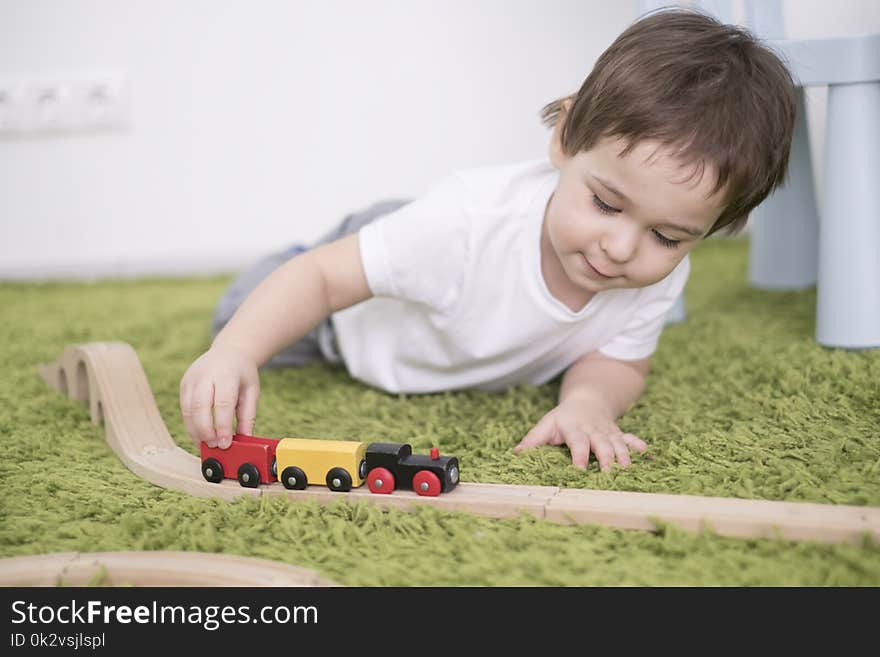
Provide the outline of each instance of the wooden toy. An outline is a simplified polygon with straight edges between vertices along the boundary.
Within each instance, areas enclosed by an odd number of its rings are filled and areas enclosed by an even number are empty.
[[[264,485],[249,489],[227,479],[218,484],[208,482],[199,474],[200,459],[175,444],[158,411],[144,370],[133,348],[125,343],[93,343],[68,346],[57,360],[40,368],[40,374],[49,386],[87,404],[93,424],[105,423],[105,441],[131,471],[156,485],[201,496],[231,499],[244,495],[285,495],[293,499],[311,499],[323,504],[338,501],[339,495],[385,508],[407,509],[416,504],[429,504],[445,510],[466,511],[494,517],[516,517],[523,513],[561,523],[590,523],[619,528],[653,530],[657,519],[689,531],[711,530],[720,535],[740,537],[762,537],[862,544],[866,536],[880,542],[880,507],[757,500],[535,486],[461,483],[446,495],[422,496],[404,489],[393,495],[375,495],[361,487],[342,494],[318,486],[303,490],[288,490],[281,486]]]
[[[224,479],[237,479],[242,486],[255,488],[260,484],[269,484],[279,480],[286,489],[305,490],[309,484],[324,484],[333,492],[347,492],[367,481],[370,493],[389,494],[396,488],[412,490],[422,496],[434,496],[451,491],[459,483],[460,467],[457,457],[440,456],[438,448],[432,448],[430,456],[413,455],[411,445],[402,443],[374,443],[293,438],[276,439],[236,434],[227,449],[210,448],[204,443],[200,444],[202,460],[201,471],[207,481],[218,484]]]
[[[383,443],[372,443],[366,451],[366,463],[367,479],[369,490],[374,493],[387,494],[398,488],[410,489],[423,496],[435,496],[451,491],[459,482],[459,463],[457,458],[449,456],[440,457],[438,448],[432,448],[430,456],[414,455],[409,444]]]
[[[171,587],[185,586],[202,587],[312,587],[340,586],[336,583],[322,578],[314,571],[269,560],[235,555],[198,552],[166,551],[129,551],[131,552],[69,553],[57,553],[12,557],[0,559],[0,587],[38,586],[43,587],[72,586],[88,586],[97,579],[109,581],[109,586],[138,586]]]
[[[276,458],[276,450],[279,440],[236,434],[233,439],[233,444],[228,450],[217,447],[208,447],[206,443],[200,443],[200,448],[202,461],[201,469],[204,479],[217,484],[225,478],[237,478],[241,486],[255,488],[261,483],[266,484],[277,481]]]
[[[305,489],[308,484],[325,484],[331,490],[337,492],[347,492],[363,483],[365,475],[365,456],[367,442],[284,438],[280,442],[276,452],[278,461],[279,480],[287,489],[298,490]]]

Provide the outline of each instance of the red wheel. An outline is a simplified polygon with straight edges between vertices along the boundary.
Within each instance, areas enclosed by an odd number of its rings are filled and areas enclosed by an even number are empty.
[[[393,474],[388,470],[381,467],[371,469],[367,476],[367,482],[369,490],[373,493],[382,494],[389,494],[394,490],[395,484],[395,480]]]
[[[413,479],[413,489],[418,495],[425,496],[438,496],[441,491],[441,484],[437,475],[430,471],[426,470],[417,472]]]

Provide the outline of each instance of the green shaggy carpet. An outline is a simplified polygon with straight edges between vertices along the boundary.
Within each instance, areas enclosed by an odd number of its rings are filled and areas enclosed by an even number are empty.
[[[180,445],[196,453],[183,429],[178,406],[178,383],[185,369],[209,344],[207,327],[214,303],[230,278],[0,285],[4,318],[0,325],[0,471],[4,492],[0,502],[0,557],[64,551],[193,550],[257,556],[315,569],[323,576],[346,585],[495,585],[556,586],[613,585],[880,586],[880,546],[867,540],[858,546],[722,538],[710,533],[691,534],[663,525],[654,533],[614,530],[593,526],[563,526],[526,517],[505,521],[428,509],[382,512],[370,506],[295,504],[278,497],[230,502],[191,497],[149,485],[127,470],[103,442],[103,428],[91,426],[84,407],[48,389],[36,374],[38,364],[56,359],[69,343],[122,340],[131,343],[142,361],[166,424]],[[687,289],[688,320],[664,331],[646,394],[622,421],[622,426],[648,440],[653,460],[637,457],[633,468],[606,473],[573,469],[565,449],[545,446],[516,458],[510,450],[555,402],[559,382],[496,393],[462,392],[421,396],[390,396],[350,380],[343,369],[322,365],[298,369],[264,371],[256,434],[279,437],[283,435],[410,442],[420,451],[435,444],[462,459],[462,480],[880,506],[880,350],[853,352],[821,348],[813,342],[815,291],[772,293],[749,289],[746,284],[747,242],[712,239],[693,254],[693,273]]]

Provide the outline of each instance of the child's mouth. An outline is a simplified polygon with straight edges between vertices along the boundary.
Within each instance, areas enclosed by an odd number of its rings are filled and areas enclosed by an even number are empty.
[[[589,272],[593,274],[594,276],[599,277],[605,279],[613,278],[612,276],[608,276],[597,269],[591,264],[584,254],[584,261],[586,264]]]

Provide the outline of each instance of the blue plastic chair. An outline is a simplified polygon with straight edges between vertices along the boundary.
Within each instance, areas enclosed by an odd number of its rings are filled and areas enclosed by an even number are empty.
[[[753,212],[750,222],[749,284],[760,289],[799,289],[817,284],[815,340],[824,346],[857,349],[880,347],[880,32],[842,37],[784,40],[781,0],[746,0],[746,27],[784,57],[797,85],[797,118],[790,157],[788,181]],[[805,112],[804,87],[828,86],[825,162],[821,213],[817,208]],[[733,23],[732,4],[729,0],[704,0],[692,4],[724,22]],[[676,3],[641,0],[638,9],[643,13]],[[684,299],[680,300],[669,321],[681,321],[684,317]]]

